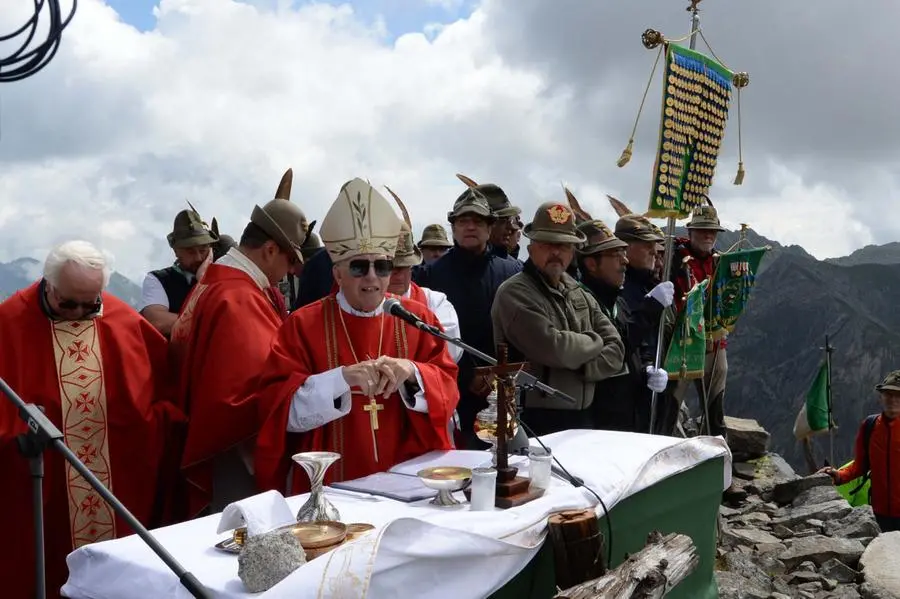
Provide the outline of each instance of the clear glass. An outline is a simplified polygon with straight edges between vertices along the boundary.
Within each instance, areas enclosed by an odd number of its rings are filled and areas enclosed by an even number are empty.
[[[498,397],[497,383],[495,379],[491,393],[485,398],[489,406],[476,415],[477,437],[481,440],[491,444],[492,461],[492,465],[496,467],[497,463],[496,450],[496,443]],[[510,437],[510,439],[514,438],[518,428],[518,423],[515,419],[515,415],[512,415],[513,421],[513,433]]]
[[[497,472],[495,468],[476,468],[472,470],[471,494],[470,505],[471,511],[492,511],[495,507],[496,486]]]
[[[529,473],[530,483],[529,488],[534,489],[548,489],[550,485],[551,475],[552,455],[550,451],[540,447],[531,447],[528,452],[529,460]]]

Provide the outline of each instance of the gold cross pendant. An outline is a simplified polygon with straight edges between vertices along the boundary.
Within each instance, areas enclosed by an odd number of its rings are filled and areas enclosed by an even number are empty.
[[[377,464],[378,460],[378,456],[377,441],[375,431],[377,431],[379,427],[378,420],[378,411],[384,409],[384,405],[377,403],[375,397],[369,397],[369,403],[363,406],[363,409],[370,413],[370,422],[372,434],[374,456]]]

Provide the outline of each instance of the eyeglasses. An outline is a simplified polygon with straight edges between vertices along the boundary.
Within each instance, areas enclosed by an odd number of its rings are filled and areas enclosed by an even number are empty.
[[[386,277],[391,275],[394,267],[392,259],[379,259],[372,261],[361,259],[349,260],[348,266],[350,275],[355,278],[361,278],[365,276],[370,272],[370,268],[374,267],[375,274],[379,277]]]
[[[59,308],[63,310],[75,310],[80,308],[87,311],[93,312],[99,310],[102,303],[102,301],[99,297],[92,302],[79,302],[69,299],[61,299],[58,303]]]

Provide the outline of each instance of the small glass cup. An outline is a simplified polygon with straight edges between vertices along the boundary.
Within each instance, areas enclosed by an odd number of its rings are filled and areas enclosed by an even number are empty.
[[[529,488],[545,490],[550,487],[551,474],[552,454],[549,449],[545,449],[541,447],[530,447],[528,452],[529,460],[529,475],[530,481]]]
[[[492,511],[495,506],[496,488],[497,470],[494,468],[476,468],[472,470],[470,506],[470,511]]]

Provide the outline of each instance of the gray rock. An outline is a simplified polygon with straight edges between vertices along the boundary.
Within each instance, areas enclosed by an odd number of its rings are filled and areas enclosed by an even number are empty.
[[[825,528],[825,533],[831,536],[860,539],[870,539],[878,536],[881,532],[876,521],[870,505],[853,508],[851,512],[842,518],[835,520],[827,521]]]
[[[898,599],[899,596],[890,592],[879,586],[869,582],[866,582],[859,586],[859,593],[862,599]]]
[[[822,591],[824,586],[822,582],[818,581],[813,582],[805,582],[795,586],[799,591],[809,593],[814,597],[816,593]]]
[[[767,514],[760,512],[752,512],[735,517],[732,522],[746,525],[763,524],[771,521],[771,517]]]
[[[771,591],[771,577],[759,566],[754,558],[750,555],[744,555],[736,553],[730,553],[725,556],[725,566],[726,570],[732,573],[737,574],[749,582],[752,587],[761,591]]]
[[[781,554],[786,549],[786,545],[782,543],[760,543],[755,546],[756,552],[761,556],[767,556],[771,555],[776,556]]]
[[[860,595],[855,585],[838,585],[833,591],[820,595],[819,599],[861,599]]]
[[[732,452],[734,461],[741,461],[764,456],[767,452],[770,436],[768,432],[760,426],[756,420],[738,418],[726,416],[725,421],[728,444]]]
[[[777,538],[784,539],[789,538],[794,536],[794,531],[781,524],[777,524],[772,527],[772,532]]]
[[[778,592],[774,592],[770,594],[768,599],[791,599],[791,596],[789,595]]]
[[[806,521],[798,523],[795,527],[796,532],[810,531],[811,530],[817,533],[821,533],[823,530],[825,525],[823,521],[815,519],[811,519]]]
[[[761,544],[779,543],[779,539],[764,531],[754,528],[741,529],[735,528],[731,528],[722,531],[722,541],[733,546],[743,545],[747,545],[751,546]]]
[[[751,582],[735,573],[727,571],[716,571],[715,575],[719,594],[718,595],[719,599],[767,599],[769,596],[769,592],[761,589],[755,588]]]
[[[865,549],[858,540],[836,538],[819,535],[809,537],[793,539],[785,552],[778,557],[790,570],[806,561],[812,561],[818,566],[833,558],[852,567],[856,566]]]
[[[773,519],[772,522],[773,526],[779,524],[791,528],[802,522],[812,519],[823,521],[832,520],[842,518],[852,511],[852,507],[845,500],[841,498],[821,504],[805,505],[801,507],[785,509],[783,516]]]
[[[802,492],[815,487],[823,486],[832,487],[832,478],[825,474],[815,474],[806,477],[785,481],[775,485],[773,492],[774,501],[780,504],[785,504],[790,503]]]
[[[836,559],[830,559],[823,563],[820,569],[821,574],[826,577],[835,580],[840,583],[851,583],[856,581],[859,575],[857,571]]]
[[[859,564],[866,581],[873,588],[872,592],[880,591],[892,597],[900,597],[900,559],[900,530],[880,535],[869,544],[860,560]],[[865,598],[865,593],[861,592]]]
[[[755,479],[756,467],[752,464],[744,462],[733,462],[733,474],[738,477],[750,480]]]
[[[274,586],[306,562],[305,552],[290,530],[271,532],[251,537],[247,539],[238,557],[238,575],[249,592],[254,593],[262,592]]]
[[[732,508],[724,505],[720,505],[719,510],[720,515],[726,518],[731,518],[739,515],[743,512],[739,509]]]
[[[821,581],[821,575],[814,571],[804,570],[798,570],[788,576],[787,579],[788,584],[797,585],[808,582]]]
[[[825,503],[839,499],[843,499],[833,486],[818,486],[806,490],[802,492],[791,502],[791,506],[795,508],[812,505]]]

